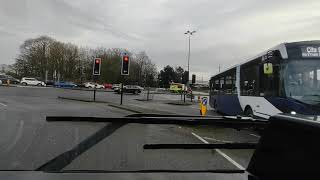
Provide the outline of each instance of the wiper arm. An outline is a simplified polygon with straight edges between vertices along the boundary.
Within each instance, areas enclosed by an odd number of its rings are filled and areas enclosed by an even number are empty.
[[[145,149],[256,149],[258,143],[222,143],[218,144],[146,144],[142,147]]]
[[[181,170],[163,169],[158,169],[154,170],[150,169],[151,170],[145,169],[147,170],[129,170],[125,171],[109,170],[71,170],[53,171],[44,171],[47,173],[225,173],[232,174],[241,173],[245,173],[245,170],[233,169],[227,170],[229,169],[219,169],[209,170],[211,169],[205,170]]]
[[[75,159],[83,153],[85,152],[94,146],[101,141],[109,136],[118,129],[125,125],[126,124],[120,123],[113,123],[107,125],[90,136],[85,139],[70,150],[63,153],[54,158],[37,168],[36,171],[59,171],[61,170],[68,165]]]
[[[243,119],[236,117],[225,117],[221,116],[211,117],[194,117],[190,116],[186,117],[133,117],[113,118],[95,117],[86,117],[64,116],[49,116],[45,119],[50,122],[61,122],[65,121],[70,122],[70,121],[75,122],[98,122],[121,123],[127,123],[150,124],[165,124],[188,125],[210,125],[219,126],[238,129],[243,128],[248,128],[252,127],[257,128],[264,128],[268,125],[268,121],[264,120],[250,119]]]

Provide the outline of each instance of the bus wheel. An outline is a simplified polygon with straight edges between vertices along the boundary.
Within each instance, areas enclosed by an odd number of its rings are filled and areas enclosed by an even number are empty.
[[[251,107],[249,106],[248,106],[245,108],[244,115],[248,117],[253,117],[253,111]]]

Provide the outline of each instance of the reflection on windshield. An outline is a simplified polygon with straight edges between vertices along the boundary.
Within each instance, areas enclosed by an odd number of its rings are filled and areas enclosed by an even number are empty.
[[[318,61],[320,60],[297,60],[295,61],[291,61],[287,64],[285,66],[284,83],[286,95],[287,97],[291,97],[293,98],[309,104],[320,104],[320,93],[319,89],[320,85],[320,67]]]

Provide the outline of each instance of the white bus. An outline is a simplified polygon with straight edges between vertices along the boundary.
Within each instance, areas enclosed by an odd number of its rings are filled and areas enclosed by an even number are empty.
[[[320,41],[302,41],[304,42],[283,43],[270,49],[251,59],[245,62],[220,73],[210,78],[210,106],[220,113],[228,115],[239,115],[243,114],[249,116],[255,116],[268,119],[269,117],[279,113],[303,114],[308,115],[320,115]]]

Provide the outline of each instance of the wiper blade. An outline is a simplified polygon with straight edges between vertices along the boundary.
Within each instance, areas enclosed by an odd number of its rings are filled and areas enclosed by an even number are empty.
[[[223,143],[219,144],[146,144],[142,147],[145,149],[256,149],[258,143]]]
[[[154,170],[150,169],[151,170],[130,170],[124,171],[118,170],[120,171],[114,170],[72,170],[54,171],[44,171],[47,173],[223,173],[227,174],[231,173],[232,174],[241,173],[245,173],[245,170],[231,169],[230,170],[226,169],[202,170],[180,170],[162,169],[158,169]]]
[[[204,116],[195,115],[195,116],[186,115],[170,114],[160,114],[144,113],[135,113],[137,114],[132,114],[125,116],[128,117],[200,117],[198,118],[202,117]],[[217,116],[205,116],[208,117],[219,117]]]
[[[93,117],[86,117],[64,116],[49,116],[45,119],[50,122],[61,122],[65,121],[70,122],[98,122],[121,123],[127,123],[150,124],[165,124],[188,125],[210,125],[226,127],[233,128],[247,128],[251,127],[258,128],[264,128],[268,125],[268,121],[264,120],[250,119],[242,119],[235,117],[223,117],[219,116],[215,117],[194,117],[190,116],[186,117],[131,117],[115,118]]]

